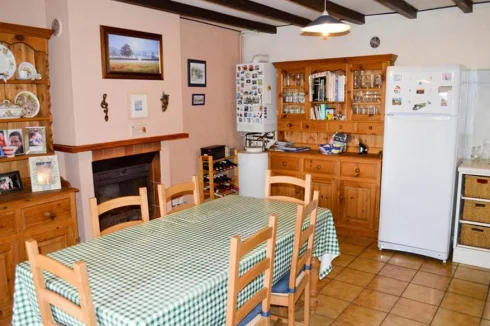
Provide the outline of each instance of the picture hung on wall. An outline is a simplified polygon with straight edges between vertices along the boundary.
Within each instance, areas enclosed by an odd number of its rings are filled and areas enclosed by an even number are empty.
[[[29,166],[31,178],[31,184],[33,192],[61,189],[61,182],[57,156],[53,155],[49,156],[29,157]]]
[[[162,36],[158,34],[149,33],[106,26],[100,26],[102,68],[103,78],[126,79],[134,79],[163,80],[163,57]]]
[[[188,86],[191,87],[206,87],[206,61],[196,60],[192,59],[188,59]]]
[[[3,195],[10,193],[21,191],[23,190],[23,187],[19,171],[11,171],[13,172],[4,173],[0,174],[0,194]]]
[[[26,154],[39,154],[46,153],[47,149],[46,144],[46,132],[45,127],[25,127],[25,148]]]
[[[195,106],[205,105],[205,94],[192,94],[192,105]]]
[[[148,109],[147,94],[141,93],[130,93],[129,95],[130,115],[131,119],[136,119],[147,118],[148,116]]]

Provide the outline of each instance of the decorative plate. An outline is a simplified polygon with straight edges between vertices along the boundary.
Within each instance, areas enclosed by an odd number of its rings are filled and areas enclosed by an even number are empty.
[[[14,103],[22,107],[26,110],[26,113],[24,117],[34,117],[39,113],[40,109],[40,104],[39,100],[36,96],[36,95],[28,91],[22,91],[17,94],[15,98]]]
[[[18,72],[20,75],[20,71],[24,71],[27,73],[26,80],[34,80],[36,77],[37,72],[35,66],[28,62],[21,62],[18,68]]]
[[[1,44],[0,45],[0,78],[5,77],[3,78],[9,79],[13,76],[16,70],[16,63],[15,58],[12,52],[5,46]]]

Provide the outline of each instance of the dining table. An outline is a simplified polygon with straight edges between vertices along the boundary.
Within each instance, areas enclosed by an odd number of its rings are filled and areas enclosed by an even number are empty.
[[[273,282],[277,282],[290,269],[297,210],[297,204],[274,200],[231,195],[211,201],[113,233],[48,254],[52,258],[71,268],[79,259],[86,262],[93,301],[98,325],[138,326],[149,325],[225,325],[230,238],[237,234],[243,240],[268,225],[270,214],[278,214],[278,225],[273,275]],[[29,261],[16,265],[16,271],[12,325],[42,325]],[[319,208],[316,226],[313,256],[321,260],[321,266],[315,270],[320,280],[331,271],[331,261],[339,255],[339,247],[332,214],[329,209]],[[47,288],[79,305],[78,291],[70,285],[52,274],[45,273],[45,281]],[[241,260],[240,269],[242,273],[265,257],[266,248],[264,243]],[[263,286],[260,276],[247,286],[239,295],[238,306],[253,296]],[[77,320],[57,308],[52,308],[55,321],[63,325],[82,325]]]

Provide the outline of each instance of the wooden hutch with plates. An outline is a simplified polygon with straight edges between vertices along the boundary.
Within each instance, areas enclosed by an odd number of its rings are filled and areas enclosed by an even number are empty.
[[[397,56],[392,54],[285,62],[275,62],[277,81],[277,111],[278,120],[277,137],[279,141],[292,141],[297,146],[309,146],[311,151],[297,153],[269,151],[269,167],[275,175],[288,175],[303,178],[306,173],[312,174],[313,182],[312,189],[320,191],[320,206],[328,208],[332,211],[338,234],[377,237],[378,231],[381,173],[383,141],[386,76],[387,67],[394,64]],[[323,155],[318,149],[318,144],[327,144],[334,132],[346,132],[349,136],[346,152],[338,155]],[[304,198],[301,189],[285,185],[275,185],[272,190],[273,194]],[[368,147],[368,154],[358,156],[358,145],[359,140]],[[328,116],[319,114],[319,106],[329,112]],[[330,81],[317,76],[329,75]],[[332,120],[333,116],[344,120]]]
[[[13,103],[17,94],[23,91],[32,92],[38,99],[40,104],[39,111],[34,117],[0,118],[0,130],[9,130],[40,126],[45,127],[46,139],[46,153],[17,155],[13,157],[0,157],[0,173],[19,171],[24,190],[0,195],[0,325],[10,324],[12,309],[15,265],[27,259],[24,242],[28,239],[37,240],[41,253],[45,254],[79,243],[76,213],[75,190],[67,181],[62,179],[62,189],[42,192],[32,192],[31,187],[28,157],[54,155],[52,125],[48,55],[48,41],[52,34],[52,30],[10,24],[0,23],[0,44],[5,53],[13,54],[17,67],[24,62],[32,64],[40,75],[35,79],[19,79],[18,68],[5,82],[0,79],[0,103],[7,99]]]

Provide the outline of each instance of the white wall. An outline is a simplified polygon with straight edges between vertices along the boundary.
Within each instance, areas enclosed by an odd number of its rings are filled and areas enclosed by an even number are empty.
[[[460,63],[470,68],[490,68],[490,4],[474,5],[474,12],[470,14],[465,14],[457,8],[452,8],[419,13],[418,18],[411,20],[398,15],[390,15],[366,17],[366,25],[353,25],[349,35],[322,40],[321,38],[301,36],[299,28],[292,26],[278,28],[278,34],[266,34],[246,33],[243,42],[243,50],[244,60],[251,60],[254,54],[269,54],[271,61],[283,61],[392,53],[398,55],[397,65],[448,64]],[[381,40],[381,46],[375,50],[370,47],[369,42],[372,36],[378,36]]]
[[[46,27],[45,6],[44,0],[0,0],[0,22],[45,28]],[[49,20],[49,25],[52,23]]]

